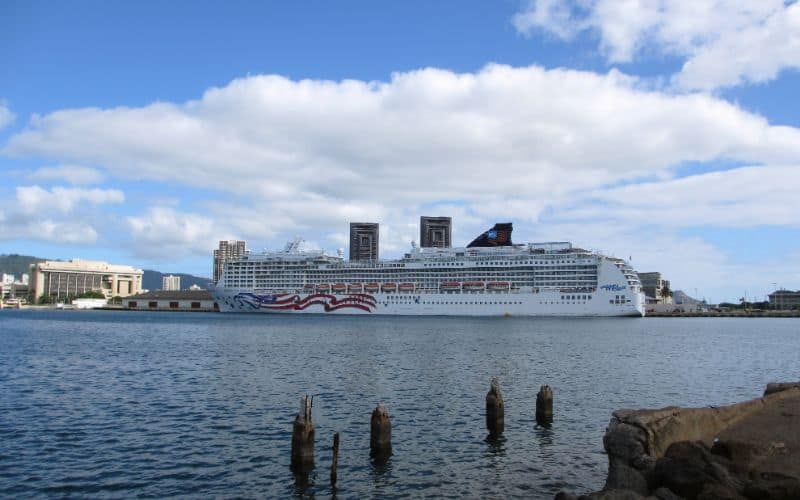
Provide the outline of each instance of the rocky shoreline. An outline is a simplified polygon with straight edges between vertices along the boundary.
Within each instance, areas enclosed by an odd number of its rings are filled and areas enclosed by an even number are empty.
[[[555,496],[557,500],[612,499],[800,499],[800,382],[768,384],[763,397],[723,407],[689,408],[671,407],[654,410],[619,410],[614,413],[603,440],[609,459],[609,471],[603,490],[578,497],[564,491]]]

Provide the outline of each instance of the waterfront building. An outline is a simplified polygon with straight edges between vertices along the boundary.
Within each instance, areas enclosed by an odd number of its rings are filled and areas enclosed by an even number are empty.
[[[181,289],[180,280],[180,276],[169,275],[162,277],[162,291],[177,291]]]
[[[4,279],[0,282],[0,301],[6,300],[11,301],[19,300],[26,301],[29,295],[29,286],[27,280],[21,281],[17,281],[13,280],[13,275],[7,274],[3,276],[10,276],[12,280]],[[27,277],[27,274],[23,274],[22,277]]]
[[[125,297],[141,292],[143,270],[125,265],[115,265],[100,261],[92,261],[76,259],[69,261],[45,261],[30,265],[30,275],[31,301],[38,302],[41,297],[46,295],[58,300],[74,297],[89,291],[98,291],[104,294],[107,300],[116,296]]]
[[[794,291],[782,289],[769,294],[769,300],[770,308],[774,309],[783,310],[796,309],[800,308],[800,291]]]
[[[159,291],[143,293],[128,297],[123,302],[124,307],[131,310],[150,310],[173,311],[214,311],[218,309],[213,297],[209,291],[203,290],[181,290],[177,291]]]
[[[12,274],[3,273],[0,277],[0,284],[7,285],[14,283],[16,277]]]
[[[642,290],[646,296],[652,299],[654,304],[673,304],[672,295],[668,293],[671,289],[669,280],[663,279],[660,272],[643,272],[638,274],[639,278],[641,282]]]
[[[379,223],[350,223],[350,241],[349,260],[353,261],[368,260],[379,260]]]
[[[420,216],[420,247],[425,248],[451,248],[451,237],[452,219],[449,217],[440,217]]]
[[[240,257],[247,253],[245,241],[239,240],[224,241],[220,240],[218,249],[214,250],[213,255],[213,267],[212,278],[214,283],[216,284],[222,275],[225,263],[228,260]]]

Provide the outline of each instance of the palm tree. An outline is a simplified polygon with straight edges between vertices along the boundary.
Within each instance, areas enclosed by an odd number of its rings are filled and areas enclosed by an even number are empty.
[[[673,292],[670,290],[669,285],[668,283],[664,282],[661,289],[661,298],[664,303],[668,303],[668,299],[673,296]]]

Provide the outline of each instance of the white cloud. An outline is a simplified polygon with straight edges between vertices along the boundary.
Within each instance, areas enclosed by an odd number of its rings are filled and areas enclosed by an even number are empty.
[[[15,119],[15,114],[10,111],[5,103],[0,99],[0,130],[11,124]]]
[[[114,204],[124,202],[124,195],[121,191],[114,189],[91,189],[55,187],[49,191],[34,184],[33,186],[21,186],[16,188],[16,204],[22,212],[27,214],[48,213],[54,211],[64,214],[70,213],[80,204],[100,205],[109,203]]]
[[[180,212],[170,207],[152,207],[144,213],[139,215],[125,217],[133,244],[132,250],[135,255],[160,261],[167,261],[188,255],[206,255],[210,256],[217,239],[228,239],[225,233],[221,232],[212,219],[201,215]]]
[[[663,227],[685,227],[708,226],[736,228],[770,225],[800,228],[800,213],[798,209],[797,194],[800,190],[800,165],[785,166],[744,167],[720,172],[715,172],[666,181],[636,184],[594,192],[572,208],[565,209],[561,214],[561,218],[586,221],[601,219],[623,224],[645,225],[654,221]]]
[[[673,80],[682,88],[709,90],[743,83],[768,81],[775,78],[782,69],[800,69],[800,4],[780,0],[532,0],[525,10],[514,16],[513,23],[521,33],[529,35],[536,31],[549,32],[567,41],[583,30],[599,34],[600,49],[612,63],[630,62],[645,49],[655,49],[663,53],[686,58],[683,67]]]
[[[124,195],[121,191],[110,189],[87,189],[56,187],[48,190],[35,186],[17,186],[14,200],[7,204],[8,209],[0,215],[0,240],[33,240],[72,244],[94,244],[99,236],[94,224],[104,219],[104,214],[96,205],[123,203]]]
[[[102,173],[95,169],[78,165],[60,165],[52,167],[42,167],[31,173],[29,177],[34,180],[43,181],[65,181],[75,185],[84,185],[97,184],[103,181],[105,177]]]
[[[396,74],[389,83],[349,81],[293,81],[277,76],[248,77],[206,92],[202,99],[181,105],[158,103],[141,108],[81,109],[59,111],[32,119],[25,130],[11,137],[4,150],[5,154],[54,157],[62,161],[104,165],[111,175],[173,182],[233,193],[240,199],[264,200],[272,216],[293,223],[319,224],[379,213],[387,207],[411,207],[441,199],[464,199],[478,207],[511,199],[542,200],[622,180],[653,175],[685,161],[708,161],[724,157],[753,162],[785,162],[800,156],[800,130],[769,125],[764,119],[716,98],[700,95],[669,95],[638,89],[636,80],[614,71],[604,76],[586,72],[492,65],[472,75],[432,69]]]

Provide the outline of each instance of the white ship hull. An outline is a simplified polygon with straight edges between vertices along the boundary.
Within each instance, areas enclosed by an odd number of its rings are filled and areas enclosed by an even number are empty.
[[[590,293],[568,293],[557,290],[542,290],[536,293],[515,291],[462,293],[329,293],[255,293],[249,289],[233,289],[217,288],[214,292],[220,311],[280,314],[313,314],[441,316],[535,316],[566,317],[627,316],[640,317],[644,315],[644,297],[642,293],[628,293],[624,295],[612,290],[601,290]]]

